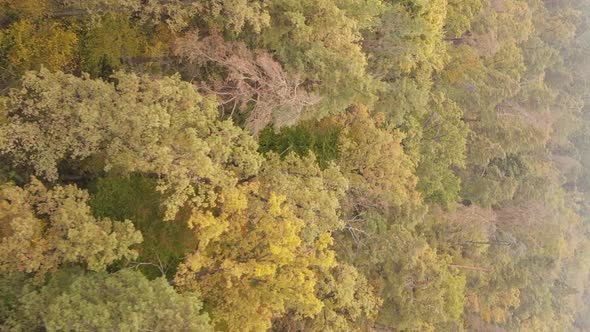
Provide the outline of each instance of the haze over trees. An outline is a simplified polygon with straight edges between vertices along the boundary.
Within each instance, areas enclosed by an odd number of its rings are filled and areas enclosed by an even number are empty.
[[[586,0],[119,0],[0,0],[0,331],[268,331],[590,331],[590,103],[590,3]]]

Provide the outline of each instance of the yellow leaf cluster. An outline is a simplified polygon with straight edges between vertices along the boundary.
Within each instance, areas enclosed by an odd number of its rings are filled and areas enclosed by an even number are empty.
[[[304,224],[303,220],[297,218],[286,202],[286,196],[273,193],[264,196],[259,192],[257,183],[239,187],[229,195],[221,194],[223,204],[219,204],[219,210],[194,212],[191,224],[200,240],[197,250],[180,266],[174,282],[184,290],[199,290],[205,302],[211,306],[211,313],[218,328],[227,330],[258,331],[270,328],[272,319],[279,317],[289,310],[294,310],[304,316],[313,316],[321,310],[323,304],[315,295],[315,267],[330,267],[335,265],[334,253],[329,249],[333,238],[327,233],[320,236],[312,246],[306,245],[299,236]]]

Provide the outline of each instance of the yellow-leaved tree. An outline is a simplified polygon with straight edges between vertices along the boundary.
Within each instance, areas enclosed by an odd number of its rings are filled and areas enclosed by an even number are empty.
[[[313,267],[330,267],[335,264],[334,252],[327,247],[333,243],[329,233],[323,233],[312,245],[305,245],[299,235],[304,224],[285,204],[285,197],[272,193],[266,197],[260,196],[256,183],[239,187],[222,195],[219,210],[195,211],[190,221],[200,241],[197,250],[180,266],[175,281],[180,288],[186,290],[199,290],[204,301],[210,306],[214,324],[221,330],[262,331],[270,328],[272,319],[279,317],[292,308],[302,315],[310,317],[322,310],[322,303],[315,295],[314,288],[316,283]]]

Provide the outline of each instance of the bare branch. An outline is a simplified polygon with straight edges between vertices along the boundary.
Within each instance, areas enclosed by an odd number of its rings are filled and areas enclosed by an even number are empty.
[[[203,91],[216,95],[225,113],[232,117],[237,108],[243,112],[251,110],[246,124],[252,132],[257,133],[270,123],[280,126],[295,123],[299,118],[304,108],[312,106],[318,102],[319,98],[300,88],[302,81],[287,74],[280,64],[265,50],[249,50],[243,42],[227,42],[217,33],[213,33],[209,36],[199,39],[196,32],[191,32],[176,41],[173,51],[174,55],[179,57],[188,63],[203,66],[213,63],[225,69],[225,73],[221,79],[209,76],[207,81],[196,84]]]

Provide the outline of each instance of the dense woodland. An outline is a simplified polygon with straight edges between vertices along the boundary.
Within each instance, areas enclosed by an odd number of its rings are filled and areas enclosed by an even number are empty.
[[[590,1],[577,0],[0,0],[0,331],[282,331],[590,331]]]

